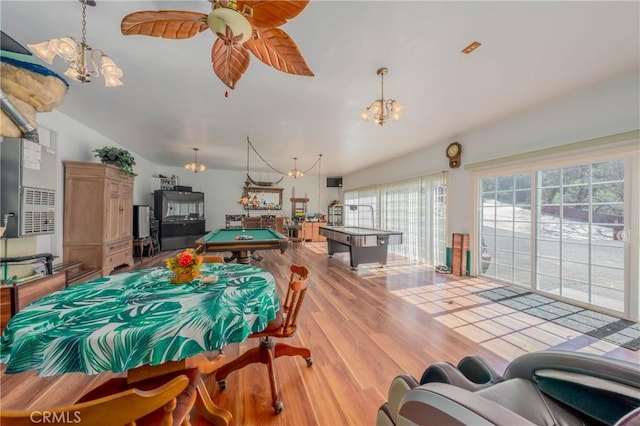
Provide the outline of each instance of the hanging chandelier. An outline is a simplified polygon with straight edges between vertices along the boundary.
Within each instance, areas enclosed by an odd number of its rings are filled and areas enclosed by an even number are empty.
[[[124,85],[120,79],[123,75],[123,71],[100,49],[94,49],[87,44],[86,39],[86,6],[96,6],[95,0],[79,0],[82,4],[82,37],[79,43],[71,37],[54,38],[38,44],[31,44],[27,45],[33,53],[48,64],[52,64],[57,55],[66,61],[68,68],[64,73],[67,77],[86,83],[90,82],[92,77],[98,77],[101,72],[105,80],[105,86],[111,87]],[[96,64],[100,61],[100,71]]]
[[[249,181],[260,186],[269,186],[274,183],[279,183],[281,179],[276,182],[257,182],[252,179],[249,175],[249,148],[251,148],[262,161],[266,165],[272,170],[280,175],[293,177],[296,179],[303,176],[310,171],[317,165],[320,163],[321,158],[323,154],[318,154],[318,158],[308,169],[304,170],[297,170],[297,157],[293,157],[294,161],[294,169],[293,169],[286,173],[279,170],[266,161],[260,153],[256,149],[247,136],[247,176]]]
[[[194,162],[191,162],[184,165],[185,168],[190,171],[196,173],[200,172],[204,172],[207,168],[204,164],[198,162],[197,156],[198,148],[193,148],[195,156],[195,158]]]
[[[301,172],[303,171],[297,169],[297,157],[293,157],[294,161],[294,169],[293,169],[288,172],[288,176],[292,177],[295,179],[304,176],[304,172]]]
[[[237,202],[237,204],[241,205],[245,208],[255,207],[253,208],[260,207],[261,201],[257,196],[257,193],[254,193],[252,197],[249,191],[249,186],[250,182],[247,181],[243,190],[243,193],[240,198]]]
[[[237,204],[239,204],[245,206],[245,207],[249,205],[250,199],[249,192],[248,194],[248,189],[245,185],[245,187],[241,196],[237,202]]]
[[[392,99],[384,99],[384,75],[388,73],[388,68],[378,68],[377,73],[380,77],[381,81],[381,97],[375,101],[361,113],[361,118],[366,121],[369,121],[382,127],[389,118],[396,121],[400,119],[404,108],[400,103]]]

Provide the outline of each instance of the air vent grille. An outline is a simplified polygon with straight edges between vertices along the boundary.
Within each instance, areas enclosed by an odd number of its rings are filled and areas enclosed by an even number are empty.
[[[24,235],[50,234],[55,232],[55,191],[51,190],[37,189],[25,187],[23,191],[21,234]]]

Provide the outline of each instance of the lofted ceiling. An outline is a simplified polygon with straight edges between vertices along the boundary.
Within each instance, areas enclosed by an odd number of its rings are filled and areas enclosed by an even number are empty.
[[[159,165],[178,166],[193,159],[193,147],[199,148],[198,158],[212,169],[245,170],[247,157],[247,135],[260,154],[273,166],[284,171],[291,169],[296,156],[299,170],[312,165],[321,153],[323,174],[343,175],[434,144],[452,141],[459,135],[499,120],[514,113],[621,76],[640,72],[640,6],[639,2],[517,1],[311,1],[302,13],[281,27],[294,39],[315,77],[289,75],[267,66],[252,56],[249,68],[231,91],[212,73],[211,48],[216,37],[209,29],[189,39],[173,40],[120,34],[120,22],[125,15],[140,10],[184,10],[208,13],[211,8],[209,1],[124,1],[100,0],[87,10],[87,41],[92,47],[102,49],[124,70],[123,87],[106,88],[100,78],[88,85],[71,80],[68,95],[58,110]],[[1,29],[23,45],[66,36],[81,38],[81,4],[76,0],[51,1],[1,0]],[[380,80],[375,71],[382,66],[390,69],[385,78],[385,97],[396,99],[406,107],[402,119],[379,127],[358,118],[363,109],[380,96]],[[250,157],[251,170],[262,170],[266,167],[253,153]],[[475,40],[483,45],[467,56],[461,50]],[[61,74],[67,69],[59,57],[50,68]]]

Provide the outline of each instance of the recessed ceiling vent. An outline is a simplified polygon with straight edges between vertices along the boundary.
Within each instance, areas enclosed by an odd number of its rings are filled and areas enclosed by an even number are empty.
[[[464,54],[469,54],[482,45],[480,44],[482,43],[475,41],[474,41],[466,47],[461,51]]]

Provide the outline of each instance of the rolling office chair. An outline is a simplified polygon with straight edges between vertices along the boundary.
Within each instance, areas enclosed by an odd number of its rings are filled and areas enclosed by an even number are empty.
[[[238,357],[222,366],[214,373],[221,391],[226,388],[226,378],[230,373],[253,363],[262,363],[267,365],[269,376],[272,398],[272,406],[277,414],[283,410],[283,404],[279,397],[275,366],[275,359],[282,356],[302,356],[310,367],[313,363],[309,348],[297,347],[274,341],[273,338],[285,338],[292,337],[297,329],[297,319],[308,287],[309,275],[308,269],[304,266],[290,265],[291,274],[284,303],[274,320],[270,322],[263,331],[251,334],[248,338],[260,338],[259,346],[248,350]]]
[[[69,406],[29,411],[9,411],[3,409],[0,415],[0,425],[5,426],[31,426],[37,423],[58,426],[78,423],[95,426],[132,425],[147,425],[151,426],[166,425],[186,426],[190,424],[189,412],[194,403],[196,395],[195,386],[191,385],[187,375],[181,374],[168,381],[147,390],[136,388],[127,389],[101,396],[96,396],[97,392],[90,392],[95,398]]]
[[[439,362],[426,369],[419,382],[409,375],[400,375],[393,380],[389,390],[388,401],[378,409],[376,426],[413,425],[426,425],[430,424],[442,426],[467,424],[478,425],[608,425],[625,426],[640,425],[640,368],[637,364],[585,353],[549,350],[525,354],[513,360],[507,367],[503,375],[497,373],[479,356],[467,356],[455,367],[447,362]]]

